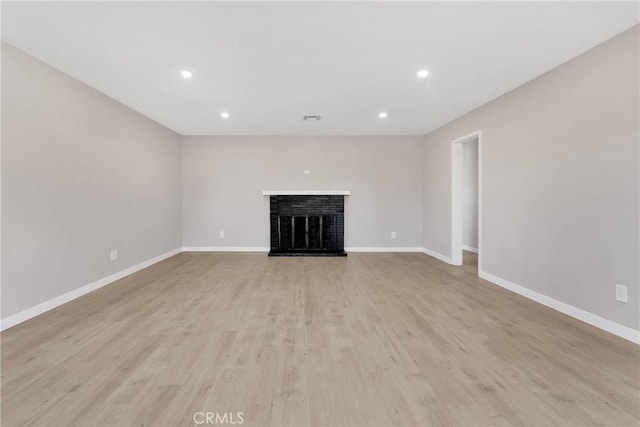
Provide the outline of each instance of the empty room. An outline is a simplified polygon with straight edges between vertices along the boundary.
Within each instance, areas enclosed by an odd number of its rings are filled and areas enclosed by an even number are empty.
[[[156,427],[224,425],[274,426],[640,426],[640,3],[603,1],[539,2],[267,1],[2,1],[1,6],[1,361],[1,426]]]

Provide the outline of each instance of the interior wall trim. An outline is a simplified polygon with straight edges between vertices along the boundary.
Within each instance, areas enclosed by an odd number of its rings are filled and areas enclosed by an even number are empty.
[[[344,251],[350,252],[348,251],[355,252],[418,252],[418,253],[422,252],[422,247],[346,247]]]
[[[463,250],[475,253],[476,254],[478,254],[478,248],[466,245],[463,244],[462,246]]]
[[[527,288],[483,271],[479,271],[479,277],[490,282],[555,310],[586,323],[627,340],[640,345],[640,331],[634,329],[578,308]]]
[[[421,252],[437,259],[451,265],[454,265],[452,259],[449,257],[427,248],[422,248]]]
[[[177,254],[182,252],[182,248],[178,248],[161,255],[160,255],[138,264],[68,292],[24,310],[9,316],[0,320],[0,330],[5,330],[55,308],[114,282]]]
[[[188,246],[182,248],[182,251],[187,252],[268,252],[270,248],[266,246],[264,247],[255,247],[233,246]]]

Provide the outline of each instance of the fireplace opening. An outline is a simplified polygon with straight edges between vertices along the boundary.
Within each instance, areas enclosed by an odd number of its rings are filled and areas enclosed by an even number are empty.
[[[347,255],[344,251],[344,196],[303,196],[287,195],[285,196],[271,196],[271,248],[270,255],[305,255],[334,256]]]
[[[278,247],[283,250],[299,249],[308,250],[333,250],[337,249],[335,243],[337,240],[335,234],[337,230],[333,225],[337,222],[335,216],[329,215],[299,215],[295,216],[287,215],[278,215]]]

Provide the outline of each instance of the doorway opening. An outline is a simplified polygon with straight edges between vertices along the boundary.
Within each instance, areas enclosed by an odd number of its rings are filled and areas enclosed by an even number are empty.
[[[481,131],[479,130],[452,141],[452,157],[451,232],[452,264],[457,265],[477,264],[478,272],[482,271],[481,265],[482,253],[482,211],[481,207],[482,193],[482,142]]]

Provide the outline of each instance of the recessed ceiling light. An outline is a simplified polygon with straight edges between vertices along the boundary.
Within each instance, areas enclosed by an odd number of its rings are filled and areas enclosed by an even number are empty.
[[[190,71],[186,70],[182,70],[181,73],[180,73],[183,78],[188,79],[192,77],[192,73]]]
[[[222,112],[220,115],[221,117],[225,119],[230,117],[229,113],[227,112]]]
[[[425,69],[421,69],[423,70],[418,71],[417,76],[420,78],[425,78],[429,75],[429,71]]]
[[[382,112],[378,114],[378,117],[382,119],[387,118],[387,114],[386,112]]]

